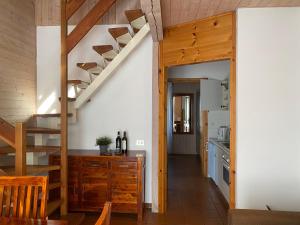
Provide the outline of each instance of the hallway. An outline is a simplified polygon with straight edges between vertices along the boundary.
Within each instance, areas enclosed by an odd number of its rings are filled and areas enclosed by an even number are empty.
[[[148,210],[145,214],[143,224],[146,225],[225,225],[227,218],[226,208],[220,197],[215,185],[211,183],[208,179],[202,177],[200,169],[200,160],[196,156],[186,155],[171,155],[168,159],[168,166],[169,170],[168,179],[169,186],[168,195],[168,210],[165,215],[153,214]],[[133,225],[137,224],[135,216],[124,214],[112,214],[112,225]],[[93,225],[99,215],[89,214],[83,224],[86,225]]]

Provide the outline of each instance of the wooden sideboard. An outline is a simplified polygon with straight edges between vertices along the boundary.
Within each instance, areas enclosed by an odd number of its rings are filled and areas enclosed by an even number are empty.
[[[68,203],[69,211],[100,211],[106,201],[112,201],[112,212],[129,213],[136,213],[138,216],[138,220],[142,220],[144,200],[145,151],[128,151],[128,154],[110,156],[100,155],[99,151],[89,150],[70,150],[68,157]],[[52,171],[49,175],[49,183],[55,183],[60,181],[60,171]],[[60,155],[51,155],[49,159],[50,165],[60,165]],[[50,198],[56,199],[59,198],[60,192],[59,188],[50,191]]]

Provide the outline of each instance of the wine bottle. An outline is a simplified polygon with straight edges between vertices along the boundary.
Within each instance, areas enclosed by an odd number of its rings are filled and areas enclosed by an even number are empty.
[[[116,150],[119,151],[121,150],[121,142],[120,131],[118,131],[118,134],[116,140]]]
[[[123,135],[122,142],[122,151],[123,153],[127,153],[128,143],[126,135],[126,134],[125,130]]]

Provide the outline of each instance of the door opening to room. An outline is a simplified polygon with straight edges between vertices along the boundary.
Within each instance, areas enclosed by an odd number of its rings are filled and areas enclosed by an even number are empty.
[[[182,217],[178,216],[178,219],[183,223],[193,222],[202,220],[196,216],[194,217],[188,216],[204,209],[214,212],[214,219],[221,220],[226,219],[226,213],[229,203],[229,140],[230,136],[229,131],[229,61],[222,61],[217,62],[191,65],[185,67],[184,71],[195,70],[200,74],[198,77],[189,78],[188,72],[179,76],[177,72],[180,71],[180,67],[169,68],[168,72],[167,111],[167,135],[168,169],[168,183],[167,187],[168,201],[167,215],[175,213],[176,210],[183,212]],[[201,74],[201,70],[208,71],[203,77]],[[222,72],[216,75],[216,67]]]

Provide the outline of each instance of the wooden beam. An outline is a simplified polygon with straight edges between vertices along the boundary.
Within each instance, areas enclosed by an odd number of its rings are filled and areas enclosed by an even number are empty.
[[[71,16],[83,5],[86,0],[71,0],[67,2],[66,9],[66,16],[67,20],[70,19]]]
[[[68,66],[67,68],[68,63],[67,40],[67,29],[68,23],[67,25],[66,10],[66,0],[61,0],[61,198],[62,202],[61,209],[61,214],[65,216],[68,212],[68,180],[68,166],[67,168],[68,162],[68,102],[67,89],[68,83],[67,85],[68,79]]]
[[[15,128],[11,124],[4,120],[5,119],[0,118],[0,139],[1,139],[12,147],[15,148]]]
[[[233,209],[235,208],[236,184],[236,15],[237,14],[233,13],[232,22],[233,26],[232,27],[232,43],[233,41],[232,48],[232,56],[230,60],[230,188],[229,192],[230,192],[229,206],[232,210]]]
[[[163,40],[163,29],[161,11],[161,7],[160,0],[141,0],[141,7],[143,11],[144,12],[150,26],[150,28],[153,40],[155,42]]]
[[[69,53],[78,43],[89,31],[99,20],[109,9],[115,2],[117,0],[100,0],[102,1],[98,1],[98,2],[93,8],[74,29],[67,38],[67,53]]]
[[[26,174],[26,128],[25,123],[16,123],[15,132],[15,156],[15,175],[18,176],[25,176]]]

